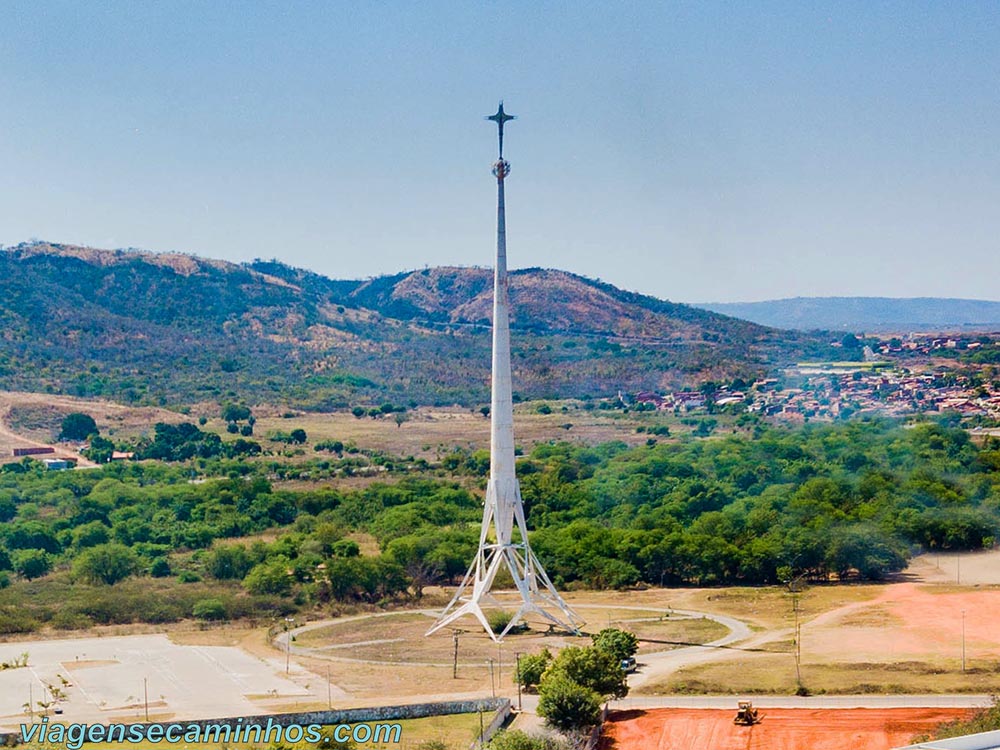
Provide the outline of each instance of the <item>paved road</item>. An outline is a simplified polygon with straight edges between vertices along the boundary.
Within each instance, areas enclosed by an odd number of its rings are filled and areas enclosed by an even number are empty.
[[[630,688],[635,689],[655,679],[667,676],[682,667],[726,657],[732,655],[732,651],[727,648],[751,639],[753,633],[747,624],[735,618],[709,613],[686,610],[672,610],[672,614],[690,618],[705,618],[716,622],[729,629],[729,633],[724,637],[703,645],[687,646],[680,648],[645,654],[639,657],[641,668],[629,676]]]
[[[909,707],[944,708],[976,708],[991,705],[990,695],[957,694],[867,695],[786,696],[764,695],[699,696],[643,696],[613,701],[609,704],[612,709],[682,708],[735,708],[738,700],[752,700],[755,706],[766,708],[807,708],[811,709],[872,708],[876,709]]]

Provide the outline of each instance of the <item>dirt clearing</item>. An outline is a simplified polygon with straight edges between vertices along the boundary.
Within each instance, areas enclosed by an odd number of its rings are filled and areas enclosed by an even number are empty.
[[[970,716],[970,709],[914,708],[886,709],[762,709],[763,721],[751,728],[733,724],[734,710],[704,709],[661,709],[618,711],[610,713],[599,747],[603,750],[805,750],[886,750],[908,744],[914,736],[927,732],[941,722]]]

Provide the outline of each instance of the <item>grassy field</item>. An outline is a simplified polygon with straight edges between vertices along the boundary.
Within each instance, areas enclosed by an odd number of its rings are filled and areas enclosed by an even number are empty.
[[[426,614],[404,612],[395,614],[347,620],[304,632],[296,638],[295,647],[321,650],[323,656],[369,660],[373,662],[390,662],[451,664],[454,654],[450,631],[432,638],[422,636],[435,620]],[[668,650],[682,645],[706,643],[724,636],[728,630],[715,621],[703,618],[660,618],[658,612],[608,609],[593,610],[582,606],[579,611],[588,618],[587,633],[593,633],[610,624],[632,630],[641,639],[639,654]],[[488,659],[495,659],[505,675],[516,653],[535,653],[547,648],[553,651],[566,646],[587,646],[591,644],[590,635],[574,636],[547,633],[543,625],[526,633],[508,634],[501,645],[496,644],[479,628],[470,628],[471,623],[461,623],[459,661],[463,664],[482,665]]]
[[[294,461],[316,457],[313,446],[318,441],[336,440],[396,456],[437,460],[457,448],[473,450],[489,448],[489,421],[478,410],[455,407],[421,407],[409,410],[400,425],[390,416],[375,419],[365,416],[360,419],[345,411],[321,414],[289,411],[267,404],[252,406],[256,420],[253,437],[269,453]],[[28,441],[49,445],[55,441],[62,418],[73,411],[93,415],[103,436],[127,442],[152,433],[155,423],[207,420],[202,429],[218,433],[225,439],[233,439],[220,416],[218,403],[193,404],[184,414],[154,407],[128,407],[104,401],[43,394],[0,392],[0,429],[0,458],[0,462],[13,461],[10,448]],[[563,440],[590,445],[621,440],[632,446],[646,442],[652,436],[645,430],[655,427],[669,427],[670,436],[659,435],[654,438],[663,441],[691,432],[695,427],[671,413],[586,409],[581,401],[528,402],[515,405],[515,427],[518,443],[527,452],[534,444]],[[304,429],[309,439],[304,446],[292,446],[268,439],[268,434]],[[714,414],[715,435],[733,431],[732,418],[728,415]]]
[[[905,661],[889,663],[854,662],[832,663],[803,662],[800,667],[802,685],[812,694],[945,694],[952,693],[997,694],[1000,690],[1000,660],[968,660],[964,674],[958,659],[929,659],[925,661]],[[643,687],[642,693],[652,695],[675,694],[790,694],[796,690],[797,681],[792,643],[785,641],[786,653],[759,655],[711,663],[682,669],[667,679]]]

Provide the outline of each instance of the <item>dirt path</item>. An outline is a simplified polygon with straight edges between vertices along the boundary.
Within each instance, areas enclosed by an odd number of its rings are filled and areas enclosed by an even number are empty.
[[[60,397],[37,394],[18,394],[0,393],[0,446],[6,458],[10,457],[14,447],[54,448],[54,452],[47,457],[74,460],[78,467],[85,468],[97,467],[95,463],[81,456],[74,451],[60,445],[36,441],[19,434],[10,428],[7,421],[11,409],[16,405],[27,403],[51,404],[72,406],[72,403]]]

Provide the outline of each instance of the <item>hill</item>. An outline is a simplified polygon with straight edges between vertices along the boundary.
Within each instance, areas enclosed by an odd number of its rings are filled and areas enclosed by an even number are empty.
[[[0,389],[105,397],[128,403],[163,405],[242,399],[326,410],[354,402],[483,403],[488,392],[492,271],[466,268],[433,268],[362,281],[335,280],[273,261],[237,264],[182,255],[35,243],[0,250]],[[759,374],[822,347],[812,336],[785,332],[637,294],[562,271],[530,269],[511,275],[515,386],[524,397],[593,396]]]
[[[992,301],[942,298],[832,297],[801,297],[788,299],[743,303],[696,303],[696,307],[752,321],[762,325],[797,330],[836,330],[856,332],[922,332],[970,330],[1000,330],[1000,302]]]

